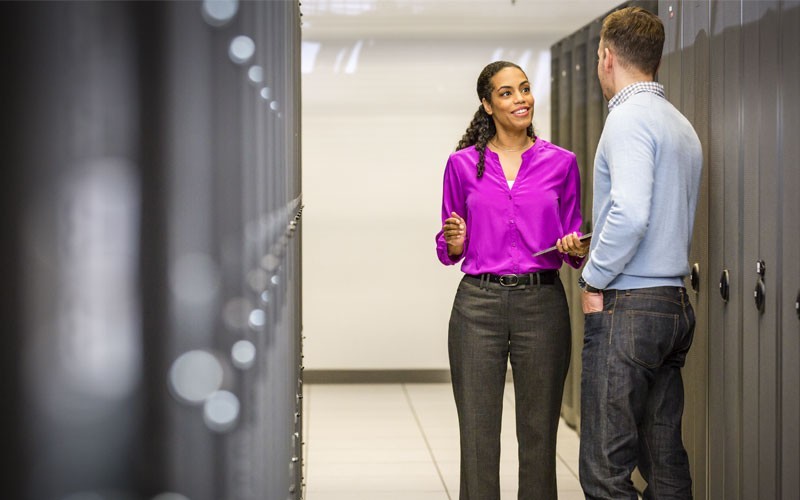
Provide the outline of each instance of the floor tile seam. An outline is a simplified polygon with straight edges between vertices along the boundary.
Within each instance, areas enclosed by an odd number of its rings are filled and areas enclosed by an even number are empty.
[[[448,500],[452,500],[447,484],[437,462],[426,433],[423,427],[418,414],[417,413],[410,395],[405,384],[400,384],[410,409],[425,443],[427,449],[443,487],[444,487]]]
[[[570,463],[569,463],[562,457],[560,453],[556,453],[557,457],[565,466],[570,472],[575,479],[580,480],[578,473],[574,470]]]

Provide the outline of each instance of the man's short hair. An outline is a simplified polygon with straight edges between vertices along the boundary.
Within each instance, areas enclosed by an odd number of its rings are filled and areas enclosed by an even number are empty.
[[[664,26],[658,16],[644,9],[637,7],[629,7],[611,13],[604,19],[600,35],[603,42],[611,47],[622,60],[623,65],[628,64],[649,75],[655,75],[661,59],[665,37]]]

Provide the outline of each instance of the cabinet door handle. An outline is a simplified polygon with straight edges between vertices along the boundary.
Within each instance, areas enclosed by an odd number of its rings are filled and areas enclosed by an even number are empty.
[[[755,304],[759,312],[764,313],[765,297],[765,288],[764,281],[760,278],[758,278],[754,292]]]
[[[726,268],[722,273],[719,284],[719,288],[720,294],[724,302],[728,302],[729,298],[730,290],[730,279],[729,272]]]
[[[698,292],[699,288],[700,276],[700,268],[699,263],[695,263],[692,268],[691,273],[691,279],[690,277],[691,286],[694,292]]]
[[[756,263],[756,272],[758,276],[754,294],[755,305],[760,313],[764,312],[766,290],[764,282],[766,271],[766,266],[765,261],[759,259]]]

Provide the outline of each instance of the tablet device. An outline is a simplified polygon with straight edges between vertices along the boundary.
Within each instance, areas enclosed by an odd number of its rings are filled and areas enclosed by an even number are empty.
[[[555,245],[553,246],[548,248],[532,254],[535,257],[556,250],[557,247]],[[584,241],[592,237],[592,232],[590,232],[583,235],[579,238],[580,241]]]

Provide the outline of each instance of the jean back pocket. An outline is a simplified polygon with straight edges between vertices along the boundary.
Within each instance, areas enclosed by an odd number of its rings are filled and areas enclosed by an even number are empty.
[[[672,352],[679,326],[679,315],[646,311],[627,310],[627,325],[630,353],[632,360],[648,368],[655,368],[661,365],[666,357]]]

